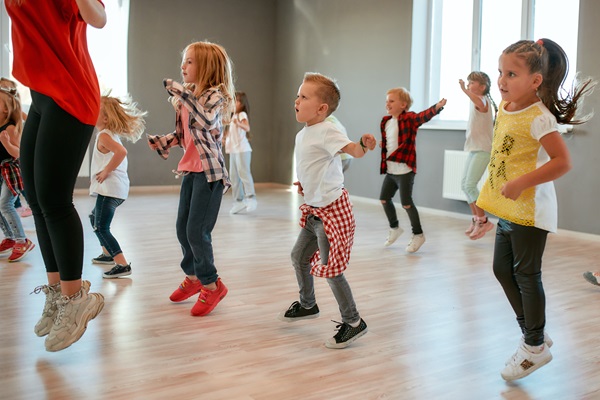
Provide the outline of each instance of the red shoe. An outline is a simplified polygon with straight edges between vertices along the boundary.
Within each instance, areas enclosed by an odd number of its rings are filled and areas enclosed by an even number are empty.
[[[28,253],[35,248],[35,244],[28,239],[23,243],[15,243],[11,254],[8,258],[8,262],[16,262],[20,260],[25,257],[27,253]]]
[[[217,305],[226,295],[228,291],[227,287],[223,284],[220,278],[216,282],[217,290],[212,291],[202,287],[199,297],[197,301],[191,310],[191,314],[194,316],[204,316],[210,313]]]
[[[171,295],[170,300],[174,302],[180,302],[185,300],[201,291],[202,285],[198,279],[193,281],[186,276],[184,280],[180,285]]]
[[[29,217],[32,216],[32,211],[30,207],[23,207],[19,212],[20,216],[23,218]]]
[[[15,241],[11,239],[5,238],[0,244],[0,254],[5,254],[12,251],[13,248],[15,244]]]

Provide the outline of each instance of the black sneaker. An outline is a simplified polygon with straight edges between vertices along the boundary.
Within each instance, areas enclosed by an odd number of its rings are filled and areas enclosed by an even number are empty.
[[[326,348],[336,349],[340,349],[348,347],[351,343],[362,336],[367,333],[368,329],[366,323],[361,319],[358,327],[355,328],[350,325],[346,323],[342,323],[334,321],[332,321],[338,324],[336,327],[338,330],[337,334],[332,338],[328,339],[325,344]]]
[[[97,264],[114,265],[115,263],[112,257],[103,253],[96,257],[92,259],[92,264]]]
[[[109,279],[121,277],[131,275],[131,264],[125,265],[116,264],[111,270],[106,272],[103,274],[103,278],[105,278]]]
[[[309,309],[303,308],[299,302],[295,301],[288,309],[288,310],[279,314],[278,319],[285,322],[289,322],[301,320],[306,319],[311,319],[319,317],[319,309],[317,305],[316,305]]]

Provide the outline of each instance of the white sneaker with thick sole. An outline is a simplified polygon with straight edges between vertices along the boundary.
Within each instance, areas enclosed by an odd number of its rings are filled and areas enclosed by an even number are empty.
[[[257,201],[255,196],[250,196],[252,197],[247,197],[244,199],[244,203],[246,208],[246,212],[252,212],[256,210],[257,206]]]
[[[504,380],[509,381],[520,379],[527,376],[538,369],[547,364],[553,359],[548,345],[544,344],[540,353],[534,353],[529,350],[528,345],[521,343],[518,349],[509,362],[502,371],[501,375]]]
[[[34,327],[34,331],[37,336],[42,337],[48,335],[53,325],[58,307],[56,302],[62,297],[61,293],[60,286],[52,287],[48,285],[37,286],[32,293],[39,293],[43,291],[46,295],[45,303],[42,315],[40,319]],[[82,287],[84,291],[89,292],[90,286],[90,282],[86,280],[82,280]]]
[[[98,293],[88,293],[82,288],[80,291],[80,297],[74,299],[63,295],[57,302],[58,310],[53,326],[45,341],[45,346],[47,351],[52,352],[63,350],[79,340],[86,330],[88,322],[93,319],[100,313],[104,306],[104,297]]]
[[[426,240],[424,234],[413,234],[410,242],[409,243],[406,248],[406,252],[410,253],[414,253],[419,250],[421,246],[425,243]]]
[[[244,202],[239,201],[235,201],[230,211],[230,215],[231,213],[232,215],[237,214],[245,210],[246,208],[246,204],[244,204]]]
[[[389,232],[388,237],[384,245],[387,247],[391,245],[401,236],[404,231],[401,227],[396,227],[398,228],[390,228]]]

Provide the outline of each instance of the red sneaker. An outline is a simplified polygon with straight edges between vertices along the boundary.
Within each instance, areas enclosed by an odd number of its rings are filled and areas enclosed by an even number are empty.
[[[197,280],[193,281],[186,276],[184,280],[176,290],[170,295],[170,300],[174,302],[180,302],[187,299],[192,296],[200,292],[202,287],[201,281]]]
[[[194,316],[204,316],[210,313],[217,305],[226,295],[228,291],[227,287],[223,284],[220,278],[216,282],[217,290],[212,291],[202,287],[199,297],[197,301],[191,310],[191,314]]]
[[[13,248],[15,244],[15,241],[11,239],[5,238],[0,244],[0,254],[5,254],[12,251]]]
[[[16,262],[20,260],[25,257],[28,252],[35,248],[35,244],[28,239],[23,243],[15,243],[11,254],[8,258],[8,262]]]

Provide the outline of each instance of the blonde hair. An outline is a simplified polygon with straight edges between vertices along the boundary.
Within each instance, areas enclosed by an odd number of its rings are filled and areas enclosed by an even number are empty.
[[[183,57],[188,50],[192,50],[198,73],[197,80],[194,85],[193,92],[196,97],[200,97],[207,89],[216,88],[224,96],[223,117],[224,123],[229,123],[231,117],[235,111],[235,102],[234,100],[235,90],[233,82],[233,65],[224,48],[217,44],[204,41],[191,43],[183,50]]]
[[[313,83],[317,85],[317,91],[316,93],[319,98],[328,105],[328,109],[327,116],[331,115],[338,107],[341,99],[341,96],[339,88],[335,80],[319,73],[307,72],[304,76],[303,82]]]
[[[401,102],[406,102],[407,104],[406,110],[410,109],[413,103],[413,100],[408,90],[402,87],[398,87],[396,88],[388,89],[387,94],[397,94]]]
[[[2,122],[11,124],[15,126],[19,136],[22,132],[23,125],[22,108],[20,98],[17,91],[15,82],[6,78],[0,78],[0,100],[4,102],[8,111],[7,120]]]
[[[139,109],[137,103],[133,102],[129,97],[123,100],[111,96],[109,94],[101,96],[101,111],[107,118],[106,128],[116,134],[133,143],[139,140],[145,129],[145,117],[148,113]]]

